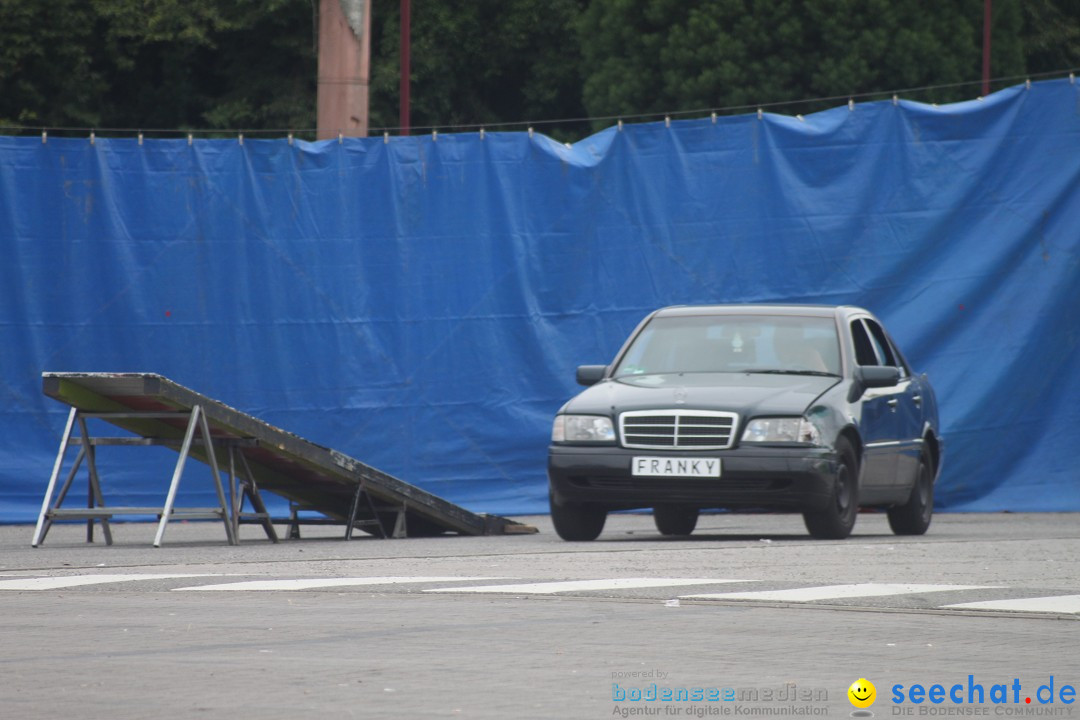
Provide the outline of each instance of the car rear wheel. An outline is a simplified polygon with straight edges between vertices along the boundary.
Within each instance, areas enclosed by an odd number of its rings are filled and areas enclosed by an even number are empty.
[[[840,438],[836,445],[838,460],[833,492],[830,502],[823,510],[804,513],[804,522],[812,537],[820,539],[843,539],[849,536],[855,523],[858,509],[858,466],[855,454],[848,440]]]
[[[557,500],[554,494],[549,493],[549,501],[552,520],[556,531],[560,538],[569,541],[594,541],[600,534],[606,521],[607,511],[590,504],[569,502]]]
[[[920,457],[916,480],[908,501],[903,505],[889,509],[887,514],[890,527],[896,535],[920,535],[926,532],[931,523],[933,508],[933,480],[934,474],[925,450]]]
[[[659,505],[653,508],[654,521],[659,532],[664,535],[679,536],[686,536],[693,533],[699,516],[698,508],[676,505]]]

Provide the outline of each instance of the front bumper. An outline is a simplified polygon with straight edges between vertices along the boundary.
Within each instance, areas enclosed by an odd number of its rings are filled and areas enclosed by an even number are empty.
[[[837,455],[829,448],[796,448],[758,447],[706,452],[681,452],[632,450],[618,447],[551,445],[549,449],[548,472],[552,493],[562,501],[594,503],[607,509],[632,509],[667,504],[682,504],[705,508],[757,508],[803,512],[821,510],[831,501],[837,466]],[[678,458],[720,458],[723,464],[720,478],[634,477],[631,472],[632,458],[643,455]]]

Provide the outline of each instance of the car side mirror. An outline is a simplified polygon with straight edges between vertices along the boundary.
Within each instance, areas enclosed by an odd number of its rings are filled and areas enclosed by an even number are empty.
[[[861,380],[866,388],[894,387],[899,384],[900,376],[899,368],[891,366],[861,366],[856,369],[857,374],[861,376]]]
[[[894,387],[900,383],[900,368],[889,366],[857,366],[853,373],[853,381],[848,397],[849,402],[856,402],[867,389],[874,388]]]
[[[585,386],[590,386],[599,382],[604,376],[607,370],[607,365],[584,365],[578,367],[576,373],[576,380],[578,384]]]

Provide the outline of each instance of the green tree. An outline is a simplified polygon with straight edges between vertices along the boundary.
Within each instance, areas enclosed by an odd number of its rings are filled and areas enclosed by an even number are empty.
[[[80,125],[95,124],[101,117],[95,110],[97,98],[108,86],[93,52],[96,13],[87,3],[70,2],[64,8],[42,3],[0,0],[0,123],[7,125],[19,124]]]
[[[609,116],[711,108],[744,109],[762,104],[818,98],[841,98],[896,89],[977,82],[980,77],[983,0],[940,0],[934,3],[899,2],[892,0],[593,0],[579,23],[585,67],[584,102],[591,116]],[[994,74],[1000,76],[1024,73],[1020,0],[997,0],[994,19]],[[978,85],[929,91],[917,100],[948,101],[978,95]],[[803,112],[837,104],[837,99],[799,106]]]
[[[308,0],[53,0],[0,0],[0,124],[54,127],[171,128],[211,128],[314,127],[315,65],[312,8]]]
[[[745,111],[761,104],[790,102],[773,109],[802,113],[838,104],[844,97],[926,86],[953,86],[904,96],[938,102],[969,98],[980,92],[983,0],[592,0],[412,0],[412,127],[501,126],[530,122],[561,139],[573,139],[610,120],[545,125],[543,121],[591,116],[620,116],[726,108]],[[319,0],[0,0],[0,125],[7,127],[275,130],[314,128],[317,62],[314,16]],[[994,0],[992,75],[1007,78],[1066,70],[1080,65],[1080,15],[1076,0]],[[373,0],[371,128],[398,126],[399,20],[397,0]]]
[[[1022,5],[1024,23],[1022,39],[1027,71],[1034,74],[1059,72],[1063,70],[1080,68],[1080,7],[1075,0],[1026,0]],[[1066,12],[1065,8],[1071,8],[1071,12]]]
[[[497,126],[503,123],[582,117],[584,110],[581,100],[580,52],[575,25],[588,0],[413,0],[411,7],[410,101],[412,127]],[[373,130],[399,126],[400,30],[399,3],[386,1],[375,4],[373,16],[373,65],[370,118]]]

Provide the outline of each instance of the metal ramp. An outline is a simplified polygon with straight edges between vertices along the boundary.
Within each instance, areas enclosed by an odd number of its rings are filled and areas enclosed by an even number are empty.
[[[87,520],[87,542],[93,541],[94,522],[100,523],[107,544],[112,542],[109,520],[120,515],[157,515],[159,520],[154,546],[159,547],[170,519],[218,519],[223,522],[228,543],[236,545],[240,523],[259,523],[272,541],[277,542],[274,522],[287,522],[291,537],[298,537],[301,523],[344,524],[346,540],[357,527],[379,537],[431,536],[447,532],[469,535],[536,533],[536,528],[496,516],[474,513],[332,449],[325,448],[157,375],[148,373],[47,373],[43,374],[43,393],[72,406],[35,530],[32,546],[40,546],[55,519]],[[161,507],[130,507],[106,505],[96,459],[96,448],[103,445],[166,446],[180,453]],[[180,508],[174,504],[187,458],[191,457],[210,465],[219,505],[208,508]],[[88,468],[87,502],[82,508],[62,507],[82,463]],[[271,518],[261,496],[267,490],[290,500],[290,518]],[[88,419],[100,419],[131,434],[120,437],[91,436]],[[80,448],[62,484],[60,479],[70,447]],[[300,515],[308,511],[319,513],[317,518]],[[228,479],[228,500],[221,475]],[[244,511],[245,499],[252,510]]]

